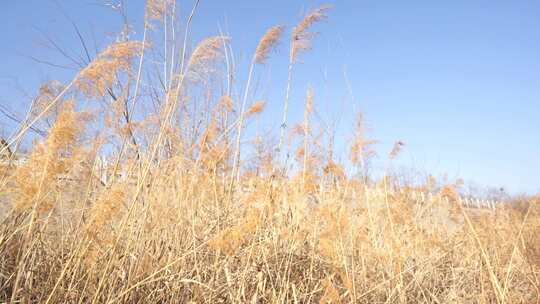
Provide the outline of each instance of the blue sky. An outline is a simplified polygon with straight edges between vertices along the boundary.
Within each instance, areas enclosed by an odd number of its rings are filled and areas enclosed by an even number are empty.
[[[474,182],[484,185],[503,186],[515,193],[540,191],[540,2],[519,0],[507,1],[498,0],[412,1],[350,0],[346,1],[327,1],[335,6],[328,21],[315,27],[320,34],[315,40],[313,51],[304,56],[294,75],[291,122],[302,118],[301,104],[308,84],[314,87],[318,109],[326,119],[341,117],[336,144],[342,148],[350,137],[355,110],[362,110],[372,129],[370,135],[379,141],[377,148],[380,156],[374,166],[384,167],[386,155],[395,140],[404,140],[407,145],[397,165]],[[53,1],[47,0],[25,0],[4,2],[0,17],[0,103],[22,114],[41,82],[50,79],[69,80],[77,71],[38,64],[31,57],[65,65],[65,58],[42,46],[44,32],[73,54],[83,54],[67,15],[77,24],[92,48],[101,49],[120,31],[120,20],[115,13],[100,4],[102,0]],[[260,37],[269,26],[282,23],[290,28],[300,19],[302,13],[323,3],[316,1],[230,1],[202,0],[194,22],[193,43],[206,36],[215,35],[220,27],[232,36],[233,49],[241,62],[253,51]],[[287,45],[286,40],[266,66],[256,70],[257,88],[252,96],[268,99],[269,107],[260,123],[276,130],[285,88]],[[135,25],[136,38],[140,36],[144,4],[143,0],[129,0],[128,16]],[[183,16],[190,8],[192,1],[179,1]],[[8,134],[12,124],[1,122],[3,135]]]

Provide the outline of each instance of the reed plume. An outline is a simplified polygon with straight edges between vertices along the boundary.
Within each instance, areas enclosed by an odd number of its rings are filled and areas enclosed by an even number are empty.
[[[291,57],[293,62],[297,62],[299,54],[312,48],[311,42],[312,38],[317,34],[309,31],[312,26],[316,23],[327,19],[327,13],[332,7],[328,5],[324,5],[312,11],[307,15],[303,19],[297,26],[293,28],[292,36],[291,41]]]
[[[245,116],[247,117],[252,115],[261,113],[263,112],[266,105],[266,102],[262,100],[260,100],[255,102],[254,102],[246,112]]]
[[[221,109],[225,110],[227,112],[232,112],[234,109],[234,102],[232,98],[228,95],[224,95],[220,97],[218,104],[218,108]]]
[[[405,144],[405,142],[401,141],[396,141],[394,144],[392,149],[389,154],[389,159],[392,160],[396,158],[398,156],[402,149]]]
[[[188,70],[198,75],[209,71],[211,63],[222,56],[222,50],[224,43],[230,39],[224,36],[213,36],[205,39],[199,43],[192,53],[188,63]]]
[[[78,74],[75,84],[77,88],[87,96],[99,98],[105,96],[116,81],[119,72],[125,72],[129,73],[131,70],[131,62],[133,58],[141,53],[143,48],[141,42],[137,41],[127,41],[113,44],[108,47],[102,52],[85,68]]]
[[[293,28],[291,39],[290,51],[289,55],[288,74],[284,105],[283,108],[282,121],[280,127],[280,134],[277,150],[281,154],[286,131],[290,94],[292,80],[293,68],[298,59],[298,55],[303,51],[311,50],[311,40],[315,34],[309,31],[311,26],[316,23],[327,18],[326,12],[332,7],[326,5],[314,10],[306,16],[303,19],[297,26]]]
[[[124,203],[127,196],[126,191],[126,185],[124,184],[118,183],[111,188],[106,190],[100,194],[90,211],[90,220],[86,228],[88,236],[93,240],[98,240],[99,234],[105,225],[111,222],[119,213],[122,209]]]
[[[89,216],[90,218],[85,228],[86,237],[89,239],[88,250],[83,258],[86,265],[93,265],[97,263],[102,253],[106,252],[114,244],[114,237],[111,233],[115,230],[106,226],[112,223],[115,218],[117,218],[121,211],[126,198],[126,185],[118,183],[101,193],[90,210]]]
[[[362,113],[358,113],[356,121],[356,126],[353,139],[350,148],[350,159],[353,164],[359,164],[363,167],[366,159],[374,155],[375,151],[370,147],[377,142],[366,138],[366,131],[364,119]]]
[[[54,80],[45,83],[41,85],[39,89],[38,94],[32,106],[31,111],[31,117],[37,117],[39,114],[48,124],[52,125],[60,112],[64,105],[63,104],[65,100],[61,99],[56,101],[51,108],[51,105],[60,94],[65,87],[61,82]]]
[[[249,69],[246,85],[244,91],[240,112],[234,157],[233,162],[233,169],[231,173],[231,190],[235,174],[239,173],[240,153],[240,143],[245,116],[244,112],[247,104],[247,101],[251,83],[255,63],[262,64],[268,59],[269,54],[276,46],[283,31],[283,26],[276,26],[269,29],[260,40],[255,52],[253,55]],[[245,114],[254,114],[253,110],[261,111],[265,104],[259,103],[255,103],[249,111]]]
[[[60,175],[67,173],[72,165],[71,155],[78,137],[84,127],[82,116],[78,113],[74,111],[74,101],[69,101],[64,104],[64,108],[57,118],[56,121],[50,130],[47,138],[44,142],[37,144],[25,163],[17,168],[14,174],[13,178],[16,184],[15,189],[14,208],[20,211],[28,210],[35,205],[40,214],[47,212],[54,208],[55,192],[61,190],[61,188],[57,188]]]
[[[170,7],[174,4],[174,0],[147,0],[146,4],[145,17],[146,20],[161,20],[166,13],[169,7]]]
[[[274,26],[267,30],[265,34],[261,39],[256,49],[254,58],[254,62],[258,64],[264,64],[267,60],[270,54],[277,46],[285,28],[282,26]]]

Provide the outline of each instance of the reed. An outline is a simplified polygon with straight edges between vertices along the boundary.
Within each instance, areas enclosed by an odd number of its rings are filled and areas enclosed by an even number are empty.
[[[23,303],[377,303],[537,303],[540,298],[540,197],[525,197],[515,201],[479,204],[464,195],[461,181],[440,181],[430,177],[417,183],[407,183],[392,169],[405,143],[398,140],[387,156],[388,166],[381,178],[368,173],[375,150],[364,116],[359,112],[354,125],[350,128],[344,161],[329,152],[325,144],[333,140],[320,116],[319,88],[309,86],[303,105],[303,117],[286,129],[293,68],[314,40],[313,25],[326,19],[330,7],[324,6],[307,14],[292,30],[288,58],[288,79],[281,127],[274,133],[279,137],[278,150],[272,138],[274,132],[257,129],[250,122],[256,117],[271,115],[272,99],[261,100],[250,81],[268,64],[286,29],[282,26],[270,27],[248,54],[247,71],[238,71],[238,58],[232,52],[233,40],[221,34],[204,39],[192,48],[188,46],[192,19],[198,12],[198,0],[184,22],[170,22],[181,16],[173,1],[147,0],[143,41],[121,40],[106,47],[66,84],[54,81],[43,84],[27,121],[12,138],[2,140],[1,151],[10,151],[0,170],[0,302]],[[33,126],[39,126],[47,136],[34,140],[25,156],[15,149]],[[284,162],[286,130],[296,151],[292,165]],[[167,49],[161,63],[154,63],[159,46]],[[169,44],[149,43],[154,35],[164,36]],[[235,79],[246,79],[241,85]]]

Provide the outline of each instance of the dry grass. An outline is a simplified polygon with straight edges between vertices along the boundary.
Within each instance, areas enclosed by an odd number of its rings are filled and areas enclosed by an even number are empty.
[[[249,98],[249,80],[242,97],[233,95],[234,90],[216,93],[215,77],[227,83],[234,71],[228,39],[220,35],[203,40],[192,52],[178,57],[187,62],[164,62],[174,77],[163,77],[162,71],[140,59],[146,44],[125,41],[108,47],[74,78],[73,84],[54,90],[44,86],[40,91],[43,103],[34,109],[33,124],[45,119],[54,121],[45,139],[36,140],[24,163],[3,163],[0,172],[0,203],[11,207],[0,219],[0,302],[27,303],[473,303],[536,303],[540,302],[540,198],[523,199],[517,208],[502,204],[493,211],[462,207],[457,184],[437,187],[431,179],[424,185],[398,186],[390,171],[379,181],[362,174],[361,179],[332,157],[333,151],[323,144],[323,129],[311,118],[316,109],[316,89],[308,89],[303,118],[291,132],[290,148],[297,150],[293,172],[287,172],[274,144],[261,135],[241,143],[242,130],[250,125],[243,122],[264,114],[265,102]],[[311,48],[311,25],[326,18],[327,7],[312,12],[293,29],[290,64],[295,61],[299,52]],[[363,119],[359,114],[349,149],[351,162],[365,173],[366,161],[373,156],[372,140],[367,139]],[[280,26],[269,29],[255,50],[248,79],[255,64],[266,63],[284,29]],[[168,1],[148,1],[147,19],[163,19],[172,4]],[[82,109],[84,98],[104,104],[105,110]],[[404,143],[398,140],[389,155],[389,162],[397,157]],[[63,110],[49,116],[53,104],[62,104]],[[186,41],[183,37],[172,36],[170,28],[164,39]],[[130,96],[133,87],[140,87],[141,95]],[[157,79],[168,79],[166,83],[152,88]],[[183,80],[194,73],[198,77],[196,82]],[[163,34],[156,26],[147,35]],[[14,146],[22,134],[9,141]],[[174,26],[164,21],[162,27]]]

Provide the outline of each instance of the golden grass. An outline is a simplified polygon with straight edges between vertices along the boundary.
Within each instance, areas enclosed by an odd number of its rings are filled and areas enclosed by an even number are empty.
[[[256,49],[255,54],[254,61],[259,64],[263,64],[267,61],[270,52],[276,48],[280,38],[284,30],[284,26],[274,26],[267,30],[265,34],[261,39]]]
[[[241,144],[242,129],[250,126],[242,122],[264,114],[265,102],[249,97],[249,80],[241,97],[216,87],[210,79],[199,82],[183,81],[188,72],[200,76],[210,70],[227,83],[234,71],[228,39],[220,35],[205,39],[173,65],[165,59],[174,77],[166,77],[142,59],[145,45],[138,42],[121,42],[108,47],[74,78],[73,86],[41,87],[41,101],[30,125],[44,119],[55,120],[45,139],[35,140],[25,162],[2,164],[0,175],[0,203],[11,208],[0,214],[0,302],[25,303],[437,303],[538,303],[540,299],[540,198],[526,198],[518,204],[502,203],[494,209],[474,209],[460,204],[459,183],[440,185],[431,178],[423,185],[399,185],[391,171],[378,181],[368,175],[365,167],[374,153],[361,113],[352,131],[348,150],[353,169],[335,159],[332,148],[324,144],[324,133],[311,114],[316,113],[315,88],[307,90],[303,120],[290,130],[290,149],[296,151],[292,172],[288,172],[274,144],[261,133]],[[299,54],[311,47],[311,26],[326,18],[327,7],[310,12],[293,30],[291,65]],[[265,63],[285,29],[280,26],[269,29],[254,52],[248,78],[253,74],[253,65]],[[148,1],[146,18],[163,19],[172,5],[170,1]],[[121,96],[100,111],[77,100],[60,100],[64,94],[103,102],[112,96]],[[389,162],[397,157],[404,143],[398,140],[387,158]],[[162,78],[166,83],[142,90],[142,84],[155,83]],[[48,116],[49,111],[61,102],[63,110]],[[137,75],[131,74],[136,57],[140,58]],[[21,138],[22,132],[3,146],[13,145]],[[128,95],[136,86],[135,97]],[[165,39],[184,39],[165,35]]]

